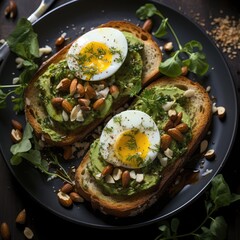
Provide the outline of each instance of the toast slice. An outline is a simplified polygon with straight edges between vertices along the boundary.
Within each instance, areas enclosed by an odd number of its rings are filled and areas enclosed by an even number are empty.
[[[145,189],[142,191],[136,191],[136,193],[129,196],[120,195],[116,195],[105,192],[104,188],[98,184],[89,167],[91,164],[91,149],[84,157],[76,171],[75,180],[77,191],[87,200],[91,202],[93,209],[97,209],[101,212],[108,215],[112,215],[116,217],[128,217],[137,215],[141,213],[158,201],[166,192],[168,187],[173,183],[180,171],[190,159],[192,155],[196,150],[207,131],[211,122],[212,114],[212,103],[208,94],[205,90],[199,83],[192,81],[182,76],[173,79],[167,77],[163,77],[150,84],[141,94],[151,89],[158,88],[166,89],[168,88],[179,89],[183,91],[187,101],[184,105],[185,108],[183,112],[189,116],[189,129],[191,129],[191,137],[187,143],[185,151],[173,161],[170,161],[166,164],[162,163],[160,159],[155,159],[155,161],[159,161],[163,168],[164,169],[160,172],[161,177],[157,183],[149,189]],[[159,130],[161,134],[161,146],[160,151],[164,152],[163,145],[164,140],[163,140],[162,136],[167,133],[169,128],[167,128],[165,123]],[[139,101],[138,99],[131,107],[133,109],[138,109]],[[169,111],[166,107],[164,111]]]
[[[121,95],[121,87],[119,97],[114,96],[110,99],[112,104],[101,116],[95,116],[83,124],[80,123],[76,124],[69,120],[70,116],[66,116],[66,112],[71,111],[72,106],[65,102],[64,112],[61,117],[58,110],[54,110],[51,117],[47,108],[52,108],[50,101],[52,100],[57,107],[62,104],[62,100],[56,96],[54,100],[49,97],[44,97],[41,93],[41,88],[51,84],[51,80],[43,84],[39,87],[40,78],[48,71],[51,66],[56,64],[65,59],[72,43],[70,43],[53,56],[42,65],[29,84],[25,92],[25,97],[26,101],[25,108],[25,113],[26,119],[32,126],[37,137],[42,139],[47,145],[58,146],[65,146],[81,140],[92,130],[98,125],[114,110],[121,106],[128,101],[131,96],[129,95]],[[129,32],[143,43],[143,48],[139,53],[141,57],[137,59],[137,65],[140,61],[142,65],[141,72],[141,85],[143,87],[159,75],[159,65],[162,59],[162,54],[160,48],[154,40],[151,34],[145,31],[139,27],[127,21],[112,21],[102,25],[99,27],[111,27],[119,29],[121,31]],[[85,108],[88,112],[89,107],[84,99],[81,103],[81,109]],[[88,91],[85,85],[83,91]],[[86,98],[90,98],[91,93],[90,92]],[[57,70],[53,74],[58,75]],[[91,85],[88,90],[92,91]],[[62,79],[67,77],[63,76]]]

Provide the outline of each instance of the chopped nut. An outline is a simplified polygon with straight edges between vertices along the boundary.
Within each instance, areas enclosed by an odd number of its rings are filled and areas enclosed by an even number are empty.
[[[15,2],[16,1],[10,0],[9,3],[9,4],[5,9],[4,13],[6,17],[8,17],[12,18],[12,19],[16,17],[17,13],[17,6]]]
[[[0,234],[3,240],[10,240],[11,236],[9,227],[7,223],[6,222],[2,222],[4,223],[1,223],[0,230]]]
[[[12,129],[11,132],[11,137],[13,142],[16,143],[20,142],[22,139],[23,134],[22,133],[20,130],[16,129]]]
[[[137,173],[136,178],[136,182],[140,183],[141,182],[142,182],[144,178],[144,174],[140,173]]]
[[[28,239],[32,239],[34,236],[33,232],[29,227],[25,227],[24,232],[24,236]]]
[[[73,202],[78,203],[84,202],[84,200],[79,194],[75,192],[71,192],[69,195]]]
[[[164,44],[163,49],[166,51],[171,51],[173,48],[173,43],[171,42],[166,42],[168,43]]]
[[[119,181],[117,180],[121,179],[122,174],[122,170],[121,169],[116,167],[117,168],[114,168],[112,175],[112,176],[115,181]]]
[[[222,119],[225,117],[226,113],[226,111],[224,107],[223,106],[219,106],[218,108],[217,106],[217,113],[219,118]]]
[[[17,222],[15,223],[21,224],[25,224],[26,220],[26,210],[24,209],[20,211],[17,216],[15,221]]]
[[[61,191],[60,190],[57,194],[58,199],[61,205],[68,208],[69,207],[71,207],[73,202],[72,201],[72,200],[68,194],[64,193]]]
[[[205,158],[209,160],[213,159],[215,157],[215,153],[214,149],[211,149],[207,151],[204,155]]]
[[[153,23],[151,19],[147,19],[144,23],[142,27],[142,29],[148,32],[150,32],[152,29]]]
[[[67,194],[73,191],[74,187],[73,185],[69,183],[65,183],[62,187],[61,190],[62,192]]]

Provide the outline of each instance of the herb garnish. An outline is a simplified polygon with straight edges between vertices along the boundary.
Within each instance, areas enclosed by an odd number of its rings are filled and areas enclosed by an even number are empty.
[[[24,106],[24,99],[23,97],[24,91],[29,81],[38,69],[38,65],[35,61],[39,58],[39,46],[38,42],[37,35],[33,30],[31,23],[25,18],[21,18],[18,22],[16,27],[14,31],[10,34],[7,40],[8,45],[11,51],[23,59],[23,70],[19,76],[19,80],[18,84],[6,85],[0,85],[0,108],[6,108],[6,99],[10,96],[14,95],[14,98],[11,99],[14,104],[13,111],[19,112],[23,110]],[[13,89],[5,93],[2,89]]]
[[[59,178],[63,180],[72,184],[72,181],[70,177],[63,167],[61,165],[58,160],[57,155],[53,154],[50,150],[43,151],[42,152],[40,147],[33,134],[33,130],[29,123],[27,123],[25,127],[22,140],[18,143],[15,144],[11,146],[10,150],[13,155],[11,159],[10,158],[10,163],[13,165],[18,165],[24,160],[26,160],[31,163],[31,164],[42,172],[54,178]],[[52,171],[51,169],[52,167],[57,170]]]
[[[223,216],[216,216],[217,211],[221,208],[228,206],[232,203],[236,201],[240,200],[240,195],[236,194],[230,192],[230,188],[225,181],[222,174],[218,174],[212,179],[210,191],[206,192],[207,198],[205,202],[206,216],[202,222],[197,228],[190,232],[185,234],[179,234],[177,233],[180,222],[178,218],[173,218],[170,223],[165,223],[159,226],[159,229],[162,233],[154,239],[156,240],[164,240],[185,238],[191,236],[198,240],[215,239],[223,240],[226,239],[227,231],[227,224]],[[205,224],[209,223],[209,227]]]
[[[200,42],[193,40],[188,42],[182,46],[174,30],[169,22],[167,18],[165,18],[161,12],[152,4],[148,3],[140,7],[136,12],[137,17],[142,20],[145,20],[155,15],[159,16],[162,20],[161,24],[157,30],[157,31],[152,34],[159,39],[167,34],[167,28],[169,28],[174,37],[176,41],[178,46],[178,50],[172,53],[169,58],[162,62],[160,64],[159,68],[161,73],[165,75],[170,77],[174,77],[178,76],[182,74],[181,68],[184,66],[187,66],[189,71],[197,75],[202,76],[207,73],[209,68],[209,64],[207,63],[205,54],[202,52],[203,48]]]

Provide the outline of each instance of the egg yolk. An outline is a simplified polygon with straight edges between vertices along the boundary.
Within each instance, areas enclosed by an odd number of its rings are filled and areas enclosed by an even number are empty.
[[[101,73],[107,69],[111,64],[113,55],[111,50],[108,46],[103,43],[97,42],[91,42],[85,45],[81,50],[79,56],[79,63],[82,69],[82,71],[87,78],[87,80],[91,80],[90,79],[93,75]]]
[[[147,155],[149,150],[150,143],[148,138],[146,134],[139,131],[140,130],[134,129],[130,129],[132,130],[127,130],[122,133],[118,136],[114,146],[114,148],[117,158],[123,163],[133,168],[138,168],[139,164],[143,162]]]

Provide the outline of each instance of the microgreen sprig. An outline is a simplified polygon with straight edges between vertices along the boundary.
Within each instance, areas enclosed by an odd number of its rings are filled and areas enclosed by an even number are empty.
[[[169,22],[167,17],[166,19],[163,15],[153,4],[148,3],[139,8],[136,12],[137,17],[142,20],[145,20],[155,15],[159,16],[162,20],[160,25],[156,32],[152,33],[155,37],[160,38],[167,34],[167,28],[169,28],[176,41],[178,46],[178,50],[172,53],[165,61],[161,62],[159,68],[162,74],[171,77],[175,77],[181,75],[183,66],[187,66],[189,71],[197,75],[202,76],[206,74],[209,68],[209,65],[206,60],[206,57],[202,50],[203,50],[201,43],[195,40],[190,41],[183,45],[181,44],[179,39],[170,23]]]
[[[178,228],[180,224],[180,219],[176,218],[171,219],[170,223],[168,222],[163,224],[158,227],[161,232],[154,240],[165,240],[185,238],[191,236],[198,240],[215,239],[223,240],[226,239],[227,229],[227,224],[223,216],[218,216],[214,217],[214,216],[220,208],[228,206],[232,203],[236,201],[240,200],[240,195],[232,193],[231,192],[222,174],[219,174],[214,177],[212,181],[210,190],[206,192],[207,197],[205,201],[206,216],[203,220],[201,224],[192,231],[188,233],[182,234],[178,234]],[[206,225],[209,223],[209,226]]]

